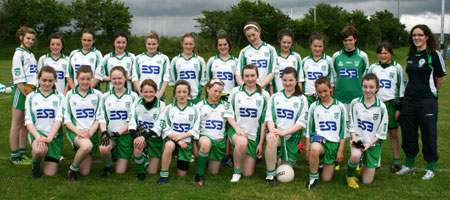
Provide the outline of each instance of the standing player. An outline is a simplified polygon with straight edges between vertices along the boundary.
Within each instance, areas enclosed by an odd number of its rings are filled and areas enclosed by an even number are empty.
[[[370,184],[374,179],[376,168],[380,166],[382,142],[386,139],[386,134],[388,127],[388,112],[385,105],[376,95],[379,88],[379,82],[377,76],[372,73],[368,73],[363,77],[362,86],[364,96],[353,100],[350,106],[350,118],[353,130],[350,130],[351,134],[351,142],[350,146],[351,156],[348,162],[347,175],[346,179],[348,186],[355,189],[359,188],[355,175],[356,169],[360,161],[361,157],[363,157],[364,170],[362,176],[362,182],[365,184]]]
[[[160,118],[160,122],[151,130],[162,136],[163,142],[163,151],[161,165],[160,177],[158,184],[163,185],[168,183],[169,169],[173,154],[176,153],[177,157],[177,174],[180,176],[185,176],[189,168],[189,161],[191,160],[192,152],[192,144],[194,139],[198,139],[200,127],[200,116],[198,110],[188,99],[189,94],[191,94],[191,89],[189,83],[185,80],[178,80],[173,89],[175,99],[174,103],[167,106]]]
[[[400,143],[398,137],[398,128],[399,124],[398,117],[401,112],[397,108],[393,106],[393,101],[398,99],[404,96],[404,92],[406,84],[406,78],[403,70],[401,65],[391,59],[393,54],[393,50],[391,44],[387,42],[382,42],[378,47],[376,51],[378,55],[379,62],[371,65],[368,72],[373,73],[380,79],[380,88],[376,94],[379,99],[384,103],[387,109],[389,116],[389,122],[388,131],[390,136],[390,140],[393,153],[393,163],[391,169],[392,172],[396,172],[400,170],[401,165],[400,154]]]
[[[38,72],[44,66],[50,66],[56,69],[57,75],[57,79],[55,84],[58,92],[65,95],[68,91],[68,86],[66,82],[66,77],[68,77],[67,71],[68,61],[68,57],[62,53],[64,47],[64,43],[63,34],[50,34],[49,41],[50,52],[40,57],[38,64]]]
[[[37,69],[35,56],[29,49],[34,45],[36,33],[34,29],[23,26],[17,30],[17,37],[20,41],[20,46],[15,49],[15,51],[12,62],[12,73],[14,84],[12,95],[12,114],[10,134],[10,142],[11,156],[10,161],[12,164],[27,165],[31,164],[31,158],[26,153],[27,133],[27,129],[24,124],[25,124],[24,118],[25,100],[28,94],[33,91],[38,84],[37,79]]]
[[[95,35],[93,31],[89,29],[84,29],[81,36],[81,40],[82,48],[72,51],[69,57],[69,63],[67,71],[69,76],[67,80],[70,89],[74,89],[77,84],[78,84],[75,78],[78,68],[82,65],[87,65],[91,66],[92,71],[95,72],[97,68],[102,64],[102,56],[101,52],[94,47],[95,41]],[[92,82],[91,86],[93,87],[100,88]]]
[[[75,152],[74,160],[69,169],[68,176],[69,180],[73,181],[77,181],[78,177],[78,172],[83,175],[89,175],[94,156],[98,149],[99,141],[97,132],[99,125],[97,118],[96,118],[102,94],[101,92],[90,87],[93,77],[93,73],[89,65],[83,65],[78,69],[77,78],[78,85],[72,90],[70,90],[66,96],[66,102],[64,120],[66,126],[67,136]]]
[[[132,136],[128,132],[128,123],[132,105],[138,98],[137,94],[125,87],[126,79],[126,72],[124,68],[120,66],[112,67],[110,76],[113,87],[110,91],[103,94],[102,97],[99,111],[97,116],[100,124],[101,134],[101,139],[99,151],[103,161],[104,161],[104,170],[102,174],[102,178],[107,178],[112,172],[112,152],[117,158],[116,173],[121,174],[126,172],[128,161],[131,157],[133,149],[133,143]]]
[[[330,80],[324,76],[317,79],[315,83],[316,89],[319,99],[310,106],[307,118],[308,122],[306,133],[306,150],[311,152],[309,160],[310,170],[309,176],[310,180],[306,184],[306,188],[311,189],[316,186],[319,178],[319,174],[318,170],[320,160],[324,163],[322,178],[323,181],[329,181],[332,179],[334,172],[336,163],[341,163],[344,158],[344,151],[347,132],[348,132],[350,123],[347,112],[343,104],[331,96],[331,87]]]
[[[334,97],[345,105],[348,112],[349,110],[349,106],[352,100],[355,98],[362,96],[362,89],[360,84],[363,76],[366,72],[369,66],[368,55],[355,46],[357,39],[357,29],[352,26],[346,26],[340,33],[340,37],[344,45],[344,47],[333,55],[332,60],[333,66],[335,71],[334,73],[336,84],[335,83]]]
[[[300,139],[302,130],[307,124],[305,118],[308,111],[308,103],[306,97],[301,94],[301,90],[298,84],[298,73],[293,67],[286,67],[282,74],[282,81],[284,90],[278,92],[272,96],[268,104],[268,108],[266,115],[266,119],[269,131],[265,153],[267,173],[266,182],[272,186],[277,186],[276,173],[277,158],[280,158],[278,164],[288,164],[291,166],[295,165],[298,155],[298,146]]]
[[[277,52],[277,59],[278,70],[275,72],[273,81],[269,91],[273,94],[279,92],[283,90],[282,80],[282,76],[283,72],[286,67],[291,67],[295,68],[298,73],[299,81],[303,79],[303,75],[301,65],[302,67],[302,61],[301,56],[297,53],[291,50],[291,48],[294,38],[292,31],[288,29],[284,29],[279,32],[278,37],[280,44],[281,48]],[[301,82],[299,82],[300,89],[303,87]]]
[[[226,135],[225,130],[227,119],[232,124],[237,124],[234,120],[234,114],[229,103],[221,99],[221,96],[225,85],[220,79],[211,79],[206,85],[206,98],[195,106],[198,108],[200,115],[200,129],[199,150],[197,174],[195,178],[196,183],[201,186],[205,184],[204,173],[205,169],[208,163],[208,171],[212,174],[218,174],[221,163],[220,163],[226,152]],[[208,157],[209,159],[209,165],[208,162]]]
[[[170,66],[170,62],[168,57],[164,54],[158,51],[158,49],[160,42],[158,34],[153,32],[146,35],[145,42],[146,52],[143,53],[137,56],[134,63],[132,75],[133,84],[136,91],[141,91],[140,85],[144,80],[149,79],[153,80],[157,85],[157,90],[156,97],[164,102],[164,94],[168,85],[170,78],[169,70]],[[143,96],[143,94],[140,95]]]
[[[264,121],[266,114],[267,104],[270,98],[268,93],[260,87],[261,86],[257,83],[258,75],[258,69],[255,65],[249,64],[251,65],[245,65],[242,69],[242,74],[244,82],[244,85],[234,88],[230,96],[230,102],[234,112],[237,125],[230,124],[233,128],[228,130],[228,135],[234,146],[233,154],[234,168],[234,173],[230,182],[239,182],[242,173],[245,176],[250,176],[254,173],[254,168],[257,157],[261,156],[263,152],[263,147],[265,139],[265,130],[266,130]]]
[[[232,89],[236,86],[236,81],[235,77],[237,70],[238,72],[237,65],[237,60],[230,52],[232,47],[229,38],[226,34],[219,34],[216,41],[216,45],[219,51],[216,55],[210,58],[207,64],[207,76],[208,80],[215,78],[220,79],[224,84],[224,88],[222,94],[222,99],[227,102]]]
[[[254,22],[247,22],[243,29],[246,37],[250,44],[246,47],[240,51],[238,65],[239,69],[236,73],[236,79],[237,83],[241,86],[244,84],[242,72],[245,65],[251,64],[257,66],[259,77],[257,80],[257,84],[264,88],[270,84],[274,77],[274,74],[277,70],[276,55],[276,51],[274,47],[262,41],[260,37],[261,33],[261,29],[258,23]]]
[[[128,41],[128,38],[126,33],[122,31],[116,31],[113,35],[112,40],[113,38],[113,48],[114,46],[113,52],[108,54],[104,57],[101,65],[96,68],[95,77],[93,81],[92,85],[97,85],[99,81],[109,82],[106,87],[106,91],[109,91],[113,86],[110,80],[111,69],[116,66],[122,66],[125,70],[127,74],[126,77],[127,83],[125,88],[132,89],[132,72],[133,64],[135,59],[135,55],[127,51],[126,49]]]
[[[134,148],[133,155],[138,171],[137,179],[142,180],[146,179],[145,170],[150,174],[156,174],[158,170],[159,162],[161,158],[163,141],[161,137],[156,135],[150,135],[149,132],[155,125],[160,115],[166,107],[165,103],[156,98],[157,85],[152,79],[145,79],[139,87],[141,90],[142,98],[137,101],[133,106],[133,110],[132,110],[128,128],[133,138],[133,144]],[[137,132],[139,125],[145,129],[145,134]],[[149,159],[149,163],[146,157],[144,157],[143,153],[150,157]],[[149,164],[146,170],[146,164]]]
[[[182,42],[183,52],[178,55],[172,59],[171,63],[170,76],[170,80],[169,84],[173,85],[179,80],[186,80],[191,87],[189,98],[194,104],[201,101],[201,96],[202,86],[205,85],[207,80],[206,75],[206,68],[204,59],[196,54],[194,51],[196,39],[191,33],[186,33],[181,38]]]
[[[304,94],[308,100],[308,104],[311,105],[316,99],[315,81],[321,76],[325,76],[329,78],[331,83],[331,87],[334,88],[335,84],[334,76],[331,74],[335,72],[333,68],[332,60],[329,56],[325,54],[324,49],[326,41],[326,37],[323,33],[317,32],[313,32],[310,37],[309,42],[311,50],[311,55],[303,59],[302,72],[303,76],[300,76],[300,81],[303,82],[303,90]]]
[[[57,173],[59,160],[62,151],[63,143],[63,138],[61,124],[63,119],[64,101],[64,95],[54,89],[57,74],[53,67],[45,66],[41,70],[38,77],[40,87],[28,95],[25,104],[25,124],[29,132],[29,137],[32,148],[32,175],[35,179],[40,178],[40,163],[43,159],[45,161],[43,173],[48,176],[53,176]]]

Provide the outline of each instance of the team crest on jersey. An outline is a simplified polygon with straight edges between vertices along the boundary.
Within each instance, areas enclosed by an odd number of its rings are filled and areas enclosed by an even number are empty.
[[[298,102],[295,102],[293,105],[294,108],[298,108],[299,104]]]
[[[95,60],[94,58],[90,58],[89,61],[92,65],[93,64]]]
[[[127,68],[130,68],[131,66],[130,67],[131,63],[127,63]]]
[[[130,102],[126,102],[126,108],[130,108]]]
[[[338,66],[342,67],[343,66],[343,62],[341,61],[339,61]]]
[[[92,105],[95,106],[97,105],[97,100],[91,100]]]
[[[53,107],[57,108],[56,107],[58,106],[58,102],[57,101],[53,101]]]
[[[164,129],[166,128],[166,125],[165,120],[161,120],[160,125],[161,128]]]
[[[419,61],[419,66],[417,67],[421,68],[425,63],[425,59],[421,58]]]
[[[163,61],[159,60],[158,59],[157,64],[162,64],[162,62]]]
[[[321,67],[322,71],[326,71],[327,66],[326,65],[322,65]]]
[[[17,69],[14,69],[14,72],[15,76],[19,76],[21,73],[19,68],[15,68]]]
[[[267,57],[269,57],[269,52],[264,52],[264,56]]]
[[[296,61],[292,61],[292,65],[295,66],[296,66]]]
[[[64,70],[67,66],[67,64],[62,64],[62,68],[64,68]]]
[[[189,114],[189,121],[192,121],[194,119],[194,115],[193,114]]]
[[[355,63],[354,61],[355,67],[359,66],[359,61],[355,61]]]
[[[335,112],[334,114],[334,118],[337,119],[339,118],[339,113]]]
[[[230,107],[229,103],[225,103],[225,108],[227,111]]]
[[[256,104],[258,107],[261,106],[261,100],[256,100]]]
[[[153,118],[155,121],[158,117],[158,114],[153,114]]]
[[[198,70],[198,64],[194,64],[194,69],[197,70]]]
[[[394,75],[396,75],[392,72],[390,72],[389,75],[390,78],[394,78]]]
[[[377,120],[379,118],[379,114],[373,114],[373,120]]]

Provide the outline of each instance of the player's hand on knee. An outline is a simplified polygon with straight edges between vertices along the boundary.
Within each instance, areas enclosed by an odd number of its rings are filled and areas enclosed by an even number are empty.
[[[187,145],[186,142],[180,140],[180,141],[177,142],[181,149],[183,150],[187,149]]]
[[[104,146],[108,146],[110,142],[110,138],[111,139],[107,131],[103,131],[101,134],[101,138],[100,145]]]
[[[145,140],[146,139],[142,136],[138,137],[134,140],[134,146],[138,149],[143,149]]]

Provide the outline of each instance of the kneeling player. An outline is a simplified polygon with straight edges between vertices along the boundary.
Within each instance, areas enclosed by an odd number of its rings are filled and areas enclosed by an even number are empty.
[[[269,101],[268,108],[266,115],[266,119],[269,131],[265,153],[267,172],[266,182],[272,186],[277,186],[277,181],[275,177],[277,158],[281,158],[280,162],[284,164],[294,165],[298,156],[298,146],[301,135],[301,129],[306,126],[305,116],[308,110],[308,102],[305,96],[301,95],[301,91],[298,82],[298,75],[295,69],[291,67],[286,67],[283,72],[281,77],[284,90],[281,91],[273,95]],[[278,156],[276,154],[279,147]]]
[[[352,138],[351,143],[351,156],[348,162],[348,167],[346,180],[350,188],[359,188],[357,181],[358,180],[355,176],[355,172],[361,157],[363,155],[364,172],[363,170],[362,182],[366,184],[372,183],[375,173],[376,168],[379,167],[381,155],[382,140],[386,139],[386,135],[388,123],[388,113],[385,104],[375,96],[379,88],[378,79],[375,74],[369,73],[364,76],[362,81],[363,97],[357,98],[352,101],[350,109],[350,118],[353,123],[354,129],[351,133]]]
[[[319,99],[310,106],[307,119],[308,121],[306,137],[306,149],[311,151],[309,160],[310,164],[310,179],[305,186],[309,189],[313,188],[317,183],[319,176],[318,170],[320,160],[324,163],[322,178],[325,181],[330,181],[333,176],[336,163],[341,163],[344,157],[344,152],[346,133],[348,131],[350,122],[345,108],[343,104],[331,96],[331,87],[329,79],[326,77],[319,77],[315,83],[316,91]]]
[[[157,85],[152,79],[145,79],[139,87],[143,97],[137,101],[133,108],[132,115],[129,124],[129,129],[131,134],[134,139],[133,143],[134,147],[133,155],[138,171],[137,180],[144,180],[146,176],[145,173],[145,167],[147,167],[146,171],[150,174],[157,174],[159,163],[162,153],[162,145],[163,143],[161,137],[150,133],[150,129],[153,128],[159,117],[165,107],[165,103],[156,98]],[[149,158],[149,164],[147,158],[142,154],[144,153],[151,158]],[[138,126],[142,127],[143,130],[139,130]]]

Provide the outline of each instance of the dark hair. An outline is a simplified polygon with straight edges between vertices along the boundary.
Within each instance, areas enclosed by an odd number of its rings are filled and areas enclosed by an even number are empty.
[[[282,77],[286,74],[293,74],[295,78],[295,79],[297,83],[298,81],[298,74],[295,68],[291,67],[287,67],[283,70]],[[296,96],[301,95],[301,90],[300,86],[296,83],[295,86],[295,90],[293,94],[293,96]]]
[[[340,36],[341,40],[345,40],[347,37],[352,36],[353,36],[354,39],[357,39],[357,33],[358,33],[357,29],[353,26],[347,26],[345,27],[344,27],[340,33]]]
[[[325,84],[330,88],[331,88],[331,84],[329,78],[326,76],[322,76],[320,77],[317,79],[316,79],[315,83],[315,87],[316,89],[318,85]]]
[[[232,45],[228,36],[229,35],[224,34],[223,32],[221,35],[220,33],[217,37],[216,42],[216,47],[218,47],[218,40],[221,39],[225,39],[227,41],[229,48],[229,52],[232,48]]]
[[[208,93],[207,89],[213,88],[212,87],[215,85],[224,86],[224,83],[219,79],[216,78],[209,80],[207,84],[205,86],[205,92],[206,96],[204,97],[208,98]]]
[[[56,70],[52,67],[48,66],[44,66],[44,68],[43,66],[39,72],[38,77],[39,80],[44,72],[49,73],[51,73],[53,75],[55,83],[57,80],[57,75]],[[56,89],[56,85],[54,84],[53,83],[52,89],[54,90]]]
[[[157,88],[157,84],[151,79],[146,79],[141,83],[140,87],[141,93],[143,88],[143,87],[147,85],[151,87],[156,91],[158,90]]]
[[[323,41],[324,46],[324,48],[327,42],[327,38],[325,34],[321,32],[312,32],[309,39],[309,45],[311,45],[312,44],[314,40],[319,40]]]
[[[125,78],[126,80],[126,76],[127,74],[125,68],[121,66],[114,66],[111,70],[110,74],[113,75],[111,74],[115,71],[120,71],[123,75]],[[124,83],[124,87],[126,86],[127,82],[125,79]]]
[[[382,52],[383,48],[387,51],[392,55],[394,55],[392,45],[391,43],[385,41],[385,42],[380,43],[380,44],[377,49],[376,52],[378,54],[380,54]]]
[[[32,28],[30,28],[26,26],[23,26],[19,28],[16,33],[16,37],[20,40],[20,39],[21,36],[25,36],[26,32],[27,33],[31,34],[36,35],[36,31]]]
[[[175,83],[173,91],[173,97],[176,98],[175,96],[177,87],[180,85],[186,85],[188,88],[188,93],[190,97],[191,89],[191,87],[189,83],[190,82],[188,82],[185,80],[179,80]]]
[[[120,37],[124,37],[128,43],[128,37],[126,33],[122,31],[118,31],[114,32],[114,33],[112,37],[113,47],[114,52],[115,50],[114,43],[117,38]]]
[[[82,34],[88,33],[86,34],[91,34],[91,36],[92,34],[94,41],[96,37],[94,31],[90,30],[92,29],[86,28],[85,30],[84,28],[81,34],[82,37],[84,35]]]
[[[81,73],[90,73],[92,78],[93,74],[93,72],[90,65],[82,65],[78,68],[76,78],[78,78]]]
[[[286,28],[284,29],[282,29],[278,34],[278,40],[281,41],[284,36],[288,36],[289,37],[293,40],[294,40],[294,37],[293,33],[290,29]]]
[[[257,22],[253,21],[248,21],[244,26],[244,33],[248,30],[252,28],[256,30],[257,32],[261,32],[261,28],[259,24]],[[248,27],[246,28],[247,25],[251,25],[249,24],[255,25],[257,28],[250,26],[252,27]]]
[[[252,64],[247,64],[249,65],[244,65],[242,69],[242,77],[244,77],[244,71],[247,70],[255,70],[257,77],[259,77],[259,75],[258,68],[256,66]],[[260,85],[257,82],[256,85],[257,89],[260,94],[262,93],[262,89]]]
[[[362,79],[361,84],[361,86],[363,82],[366,81],[374,80],[376,85],[376,88],[379,89],[379,80],[377,76],[375,75],[377,74],[371,73],[367,73],[369,74],[365,74]]]
[[[50,35],[49,38],[49,44],[50,44],[52,39],[58,39],[60,40],[62,44],[62,48],[60,52],[62,53],[63,50],[65,46],[65,42],[64,39],[63,34],[59,33],[54,33]]]
[[[421,29],[428,38],[427,43],[426,41],[428,53],[429,54],[431,55],[434,51],[436,51],[438,47],[438,44],[436,38],[428,26],[424,24],[418,24],[411,29],[407,42],[409,46],[408,56],[411,56],[416,52],[417,48],[414,43],[413,40],[413,31],[417,28]]]

